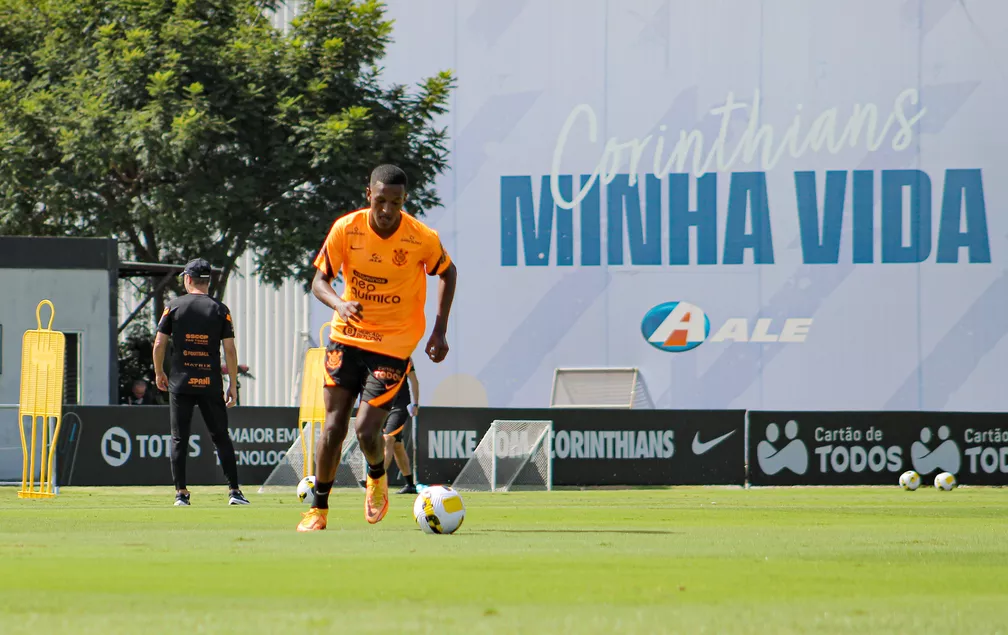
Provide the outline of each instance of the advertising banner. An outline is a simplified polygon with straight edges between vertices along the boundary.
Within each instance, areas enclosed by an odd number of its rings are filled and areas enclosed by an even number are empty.
[[[58,448],[60,485],[171,485],[169,408],[165,406],[76,406],[65,409],[64,420],[68,426]],[[230,434],[235,447],[241,486],[261,485],[297,437],[297,409],[278,407],[239,407],[228,409]],[[198,408],[195,410],[188,448],[187,485],[227,485],[213,445]]]
[[[554,431],[552,449],[554,486],[744,484],[744,411],[638,411],[591,409],[486,409],[432,407],[421,410],[417,443],[418,472],[421,483],[450,483],[461,470],[494,420],[552,420]],[[519,454],[524,450],[514,439],[499,445]]]
[[[842,412],[752,412],[747,413],[749,429],[749,480],[754,485],[895,485],[902,471],[913,470],[919,473],[927,486],[939,472],[951,472],[962,485],[1008,485],[1008,413]]]
[[[444,69],[457,75],[447,112],[437,123],[448,130],[449,168],[435,184],[443,204],[422,218],[437,230],[460,271],[448,336],[452,352],[440,365],[416,354],[424,406],[548,407],[554,368],[638,367],[657,408],[799,410],[1008,411],[1003,369],[1008,367],[1008,213],[1008,128],[1006,124],[1008,49],[1000,45],[1008,14],[1005,0],[802,0],[507,0],[391,0],[387,5],[396,25],[383,63],[383,81],[410,86]],[[313,299],[313,332],[333,314]],[[428,334],[436,304],[436,280],[428,289]]]

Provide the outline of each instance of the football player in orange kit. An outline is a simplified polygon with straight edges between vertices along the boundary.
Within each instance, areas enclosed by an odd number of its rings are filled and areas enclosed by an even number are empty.
[[[303,517],[297,529],[302,532],[326,529],[329,497],[354,403],[359,395],[362,400],[356,417],[356,432],[362,453],[368,464],[364,516],[369,523],[378,523],[385,515],[389,505],[382,430],[391,406],[411,369],[410,357],[425,330],[426,275],[440,277],[437,319],[425,350],[430,359],[439,364],[447,354],[446,328],[456,286],[456,267],[440,243],[439,234],[403,210],[408,182],[405,172],[394,165],[381,165],[373,170],[366,193],[371,206],[348,214],[335,221],[314,263],[317,269],[312,286],[314,296],[334,310],[331,333],[326,353],[324,398],[326,413],[323,430],[317,446],[314,505]],[[340,271],[345,285],[341,296],[331,284]]]

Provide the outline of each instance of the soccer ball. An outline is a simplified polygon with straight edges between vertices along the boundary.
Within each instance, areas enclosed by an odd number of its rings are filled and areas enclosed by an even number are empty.
[[[312,501],[314,500],[315,486],[315,476],[306,476],[298,483],[297,490],[297,496],[300,501],[304,502],[311,493]]]
[[[912,470],[908,470],[901,475],[899,479],[899,484],[904,490],[911,491],[917,490],[920,485],[921,481],[920,475],[916,472]]]
[[[447,486],[434,485],[425,489],[417,496],[413,508],[414,516],[421,530],[426,533],[433,534],[450,534],[456,531],[461,525],[465,516],[465,506],[458,492]]]
[[[955,488],[957,484],[955,476],[948,472],[942,472],[935,477],[934,484],[935,488],[946,491],[949,491]]]

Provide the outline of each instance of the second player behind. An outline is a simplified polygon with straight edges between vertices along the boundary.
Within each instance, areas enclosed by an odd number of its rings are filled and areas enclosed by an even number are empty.
[[[407,382],[400,390],[393,404],[385,423],[384,437],[385,441],[385,470],[389,468],[394,459],[405,480],[405,485],[397,493],[402,494],[416,494],[417,492],[406,447],[411,429],[411,418],[416,415],[420,399],[419,394],[419,384],[415,367],[410,359],[411,370],[407,377]]]

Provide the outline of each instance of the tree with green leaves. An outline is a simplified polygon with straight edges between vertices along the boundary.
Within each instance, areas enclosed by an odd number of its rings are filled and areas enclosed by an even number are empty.
[[[411,181],[409,211],[418,215],[440,203],[432,182],[446,167],[446,129],[437,127],[454,82],[451,71],[441,71],[411,87],[382,83],[379,63],[392,36],[392,24],[378,0],[319,0],[305,5],[286,33],[273,26],[267,13],[280,2],[248,0],[0,0],[0,234],[108,236],[118,237],[129,258],[145,262],[183,263],[199,254],[224,270],[212,281],[211,294],[220,298],[240,256],[250,249],[257,255],[258,274],[275,285],[293,276],[310,283],[312,258],[334,219],[366,204],[363,191],[372,167],[392,161],[406,170]]]

